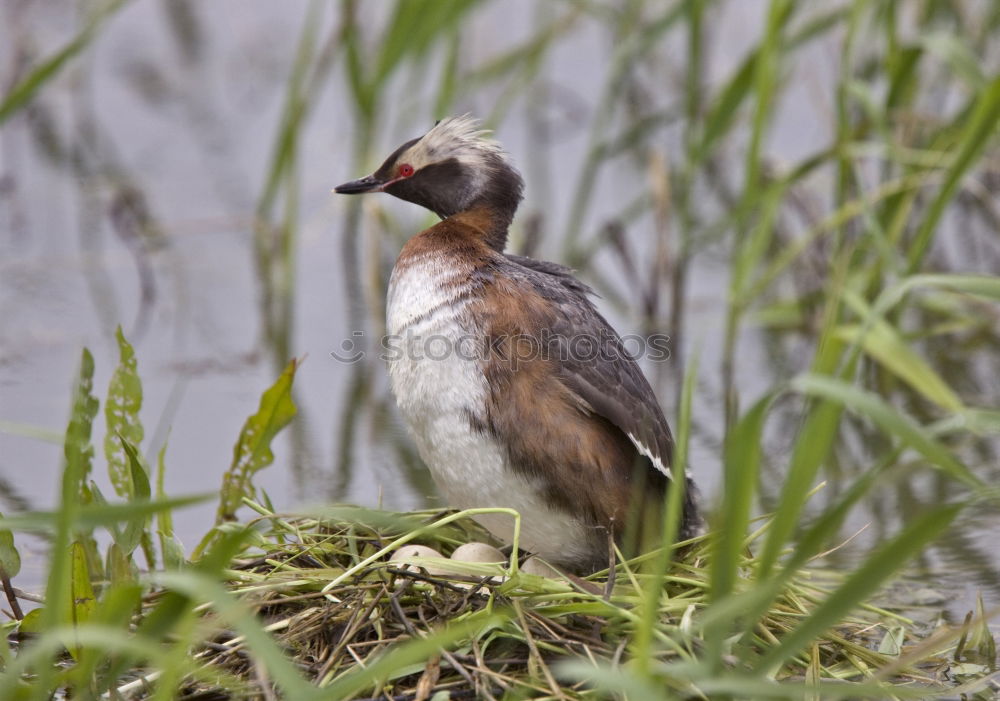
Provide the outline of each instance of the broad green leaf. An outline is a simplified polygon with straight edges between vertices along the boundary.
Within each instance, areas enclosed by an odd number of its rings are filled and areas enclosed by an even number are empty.
[[[651,701],[665,700],[673,697],[647,675],[637,674],[621,666],[612,666],[606,663],[596,664],[580,659],[558,661],[556,668],[560,678],[583,681],[587,686],[603,693],[599,698],[614,698],[639,699]]]
[[[166,496],[165,487],[164,488],[166,466],[165,465],[165,456],[167,447],[167,443],[165,440],[157,455],[157,463],[155,497],[160,500]],[[173,534],[173,526],[170,512],[166,512],[158,518],[158,524],[164,533]]]
[[[131,502],[136,503],[148,502],[150,498],[150,486],[145,468],[135,446],[129,443],[125,438],[121,436],[120,443],[127,458],[130,472],[129,482],[131,495]],[[149,515],[143,515],[129,520],[122,532],[122,536],[119,544],[126,556],[130,556],[141,541],[150,517]]]
[[[106,563],[106,568],[107,576],[112,585],[118,584],[134,580],[134,575],[131,560],[128,553],[117,543],[113,543],[107,548]]]
[[[141,608],[142,603],[143,587],[134,581],[124,581],[117,584],[113,583],[101,598],[90,619],[89,625],[119,632],[130,640],[134,641],[130,626],[132,618]],[[106,646],[90,644],[84,647],[78,664],[71,674],[79,689],[90,687],[99,666],[108,664],[110,652]],[[104,676],[108,679],[116,679],[122,674],[129,663],[129,658],[111,658],[112,667]],[[75,632],[80,633],[80,628]]]
[[[242,502],[244,496],[253,497],[252,475],[271,464],[273,460],[270,444],[275,435],[290,422],[297,411],[291,395],[292,385],[298,362],[293,359],[272,387],[263,394],[257,412],[246,420],[235,447],[232,466],[224,475],[216,523],[234,519],[236,511]]]
[[[969,611],[966,620],[966,628],[955,650],[954,658],[957,662],[986,664],[996,671],[997,659],[997,650],[996,641],[990,626],[991,616],[986,612],[981,591],[977,597],[975,616]],[[995,618],[996,610],[991,612]]]
[[[183,545],[174,535],[170,534],[169,535],[159,532],[159,537],[162,559],[164,568],[169,569],[178,569],[185,565],[187,562]]]
[[[75,626],[85,624],[92,616],[96,603],[95,595],[91,580],[91,576],[87,561],[87,555],[84,545],[79,542],[74,542],[71,547],[71,575],[70,590],[72,598],[68,609],[71,614],[67,622]],[[81,655],[81,649],[78,643],[71,646],[69,650],[74,659],[79,660]]]
[[[99,487],[92,479],[89,483],[88,488],[91,498],[89,503],[97,506],[104,507],[108,505],[107,501]],[[122,538],[122,533],[121,524],[117,522],[110,522],[105,525],[112,537],[114,542],[119,543]],[[24,514],[29,517],[35,514]]]
[[[650,678],[636,673],[633,668],[623,665],[596,664],[581,658],[560,662],[555,667],[560,678],[582,681],[603,694],[596,698],[626,698],[632,701],[672,701],[693,696],[674,690],[671,686],[698,691],[696,698],[719,699],[756,699],[800,701],[819,698],[824,701],[870,699],[927,699],[927,689],[902,687],[898,684],[882,683],[875,681],[851,682],[839,680],[824,680],[815,685],[788,680],[777,681],[763,676],[754,676],[738,671],[727,670],[718,672],[705,665],[690,665],[683,662],[660,665],[658,670],[663,676]],[[672,686],[664,685],[662,678],[672,680]]]
[[[756,677],[738,673],[709,676],[696,680],[697,688],[710,699],[723,698],[759,699],[799,701],[819,699],[823,701],[856,701],[860,699],[885,700],[917,699],[925,701],[928,695],[927,689],[910,687],[876,681],[853,682],[838,680],[825,680],[814,686],[787,680],[777,681],[761,676]]]
[[[63,475],[63,501],[78,502],[81,488],[91,471],[94,452],[91,442],[91,436],[93,420],[98,410],[99,402],[92,394],[93,386],[94,362],[91,353],[85,348],[82,352],[79,378],[76,386],[70,420],[65,436],[64,453],[66,461],[66,468]]]
[[[185,551],[183,546],[174,534],[171,510],[161,510],[156,515],[157,531],[162,559],[164,567],[168,569],[175,569],[180,567],[186,562]],[[165,455],[167,444],[165,441],[157,456],[156,491],[155,496],[158,501],[166,497],[164,486],[165,472]]]
[[[19,573],[21,565],[20,557],[15,545],[12,531],[8,529],[0,529],[0,569],[7,578],[13,578]],[[2,514],[0,514],[0,519],[2,519]]]
[[[75,625],[87,622],[90,618],[96,604],[96,600],[91,578],[84,546],[78,542],[74,542],[71,547],[72,569],[72,592],[73,602],[72,609],[73,613],[72,621]]]
[[[44,608],[40,607],[28,611],[18,625],[18,632],[24,634],[32,634],[36,635],[42,633],[44,629],[43,618],[44,620]]]
[[[94,365],[92,354],[85,347],[82,352],[79,374],[74,391],[71,413],[64,448],[65,461],[61,481],[59,509],[50,515],[45,526],[53,531],[45,593],[46,603],[38,620],[38,628],[50,631],[72,620],[75,614],[73,604],[75,572],[78,560],[82,560],[86,568],[86,553],[81,545],[74,544],[74,531],[78,538],[85,529],[77,522],[76,515],[83,508],[99,508],[92,504],[84,506],[84,498],[90,499],[86,484],[94,451],[90,441],[93,419],[98,409],[98,400],[92,396]],[[38,671],[37,686],[43,690],[51,687],[54,669],[44,663]],[[16,522],[25,516],[15,518],[5,517],[1,526],[17,530]]]
[[[116,331],[116,337],[119,349],[119,362],[110,379],[104,410],[107,430],[104,441],[104,450],[107,462],[109,478],[116,492],[121,498],[133,497],[133,486],[131,477],[130,460],[123,445],[123,440],[138,448],[142,443],[144,432],[139,415],[142,406],[143,394],[141,381],[137,371],[136,357],[131,346],[125,338],[119,325]]]

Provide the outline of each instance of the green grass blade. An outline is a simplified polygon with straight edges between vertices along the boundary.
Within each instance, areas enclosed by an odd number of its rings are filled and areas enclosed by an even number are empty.
[[[91,468],[93,449],[91,442],[91,431],[93,419],[97,412],[99,403],[92,393],[93,386],[94,360],[88,349],[82,350],[79,374],[75,388],[69,424],[67,429],[64,450],[65,459],[61,483],[60,509],[52,515],[50,524],[55,528],[49,558],[49,570],[46,585],[46,602],[39,619],[39,629],[52,630],[71,618],[71,586],[72,568],[71,545],[74,531],[78,528],[76,516],[80,506],[81,492]],[[45,698],[52,672],[48,665],[43,665],[39,671],[39,683],[33,698]],[[11,518],[7,517],[2,527],[18,530]]]
[[[812,485],[822,465],[832,451],[842,412],[838,404],[827,401],[808,403],[806,418],[797,433],[788,471],[778,501],[779,506],[772,517],[762,551],[759,556],[756,575],[760,579],[767,579],[783,548],[798,524]],[[849,265],[850,254],[846,250],[836,260],[829,283],[821,330],[816,345],[816,351],[811,370],[818,375],[834,374],[843,357],[843,344],[835,338],[836,323],[841,313],[843,291]],[[850,376],[856,364],[848,361],[839,371],[840,376]]]
[[[870,419],[885,432],[898,438],[906,445],[920,453],[934,465],[954,478],[972,487],[979,488],[983,486],[983,482],[969,471],[947,448],[930,436],[928,431],[902,412],[894,408],[877,395],[834,378],[805,374],[794,379],[791,384],[795,390],[807,395],[827,398],[842,404],[853,412]]]
[[[1000,301],[1000,277],[983,275],[943,274],[922,274],[908,277],[883,290],[873,306],[873,314],[884,314],[897,304],[912,290],[926,287],[965,294],[995,301]]]
[[[772,672],[788,659],[800,652],[803,647],[848,615],[855,607],[864,602],[926,546],[938,537],[952,522],[964,505],[956,504],[937,508],[915,521],[896,536],[875,550],[859,568],[810,615],[761,657],[756,666],[758,670]]]
[[[753,499],[757,492],[761,455],[761,443],[764,421],[774,397],[769,394],[755,404],[727,435],[724,458],[724,475],[722,504],[714,524],[709,579],[710,603],[716,604],[729,598],[734,589],[739,569],[743,560],[743,547]],[[713,669],[721,668],[723,655],[723,640],[731,634],[733,618],[729,618],[704,628],[706,650],[705,657]]]
[[[265,218],[272,208],[279,192],[282,181],[294,168],[301,123],[305,116],[306,108],[306,99],[303,92],[307,79],[308,69],[314,55],[319,25],[320,3],[312,2],[309,7],[297,48],[295,60],[288,80],[281,121],[272,150],[265,183],[256,205],[257,226],[262,228]]]
[[[121,438],[121,442],[128,459],[130,471],[129,483],[132,494],[131,503],[148,503],[151,496],[151,490],[146,470],[135,446],[129,443],[125,438]],[[122,531],[122,538],[119,544],[126,556],[130,556],[135,549],[140,544],[149,520],[149,516],[142,516],[131,519]]]
[[[380,87],[406,57],[421,57],[435,40],[446,35],[451,27],[476,4],[479,0],[399,0],[396,4],[392,19],[379,44],[381,48],[373,78],[373,86]]]
[[[0,527],[16,531],[50,533],[54,531],[58,534],[64,520],[73,528],[85,530],[112,525],[135,518],[143,518],[154,515],[161,511],[177,509],[211,500],[217,497],[217,492],[211,492],[187,496],[154,500],[140,503],[130,502],[115,504],[106,504],[96,503],[69,510],[62,508],[56,511],[39,511],[0,518]]]
[[[907,272],[912,273],[919,269],[928,250],[938,225],[948,206],[955,195],[963,178],[996,134],[1000,116],[1000,77],[995,77],[983,90],[976,99],[966,124],[962,126],[958,143],[954,150],[957,154],[948,170],[944,183],[925,213],[915,234],[907,256]]]
[[[732,592],[736,579],[737,571],[742,558],[742,550],[754,495],[756,494],[761,455],[761,440],[764,422],[773,397],[769,395],[757,402],[737,424],[726,439],[722,506],[719,513],[720,522],[716,526],[714,547],[710,578],[713,601],[723,598]]]
[[[856,343],[872,358],[907,384],[914,390],[947,411],[959,412],[964,409],[962,401],[940,376],[901,338],[898,332],[883,319],[874,318],[862,300],[855,296],[848,296],[852,301],[851,306],[865,316],[866,323],[862,325],[844,324],[837,329],[838,337],[847,343]]]
[[[807,417],[798,433],[792,455],[788,472],[783,485],[777,508],[772,518],[765,542],[757,562],[757,577],[766,580],[777,561],[782,549],[798,523],[810,488],[824,461],[831,451],[840,421],[842,409],[839,404],[828,401],[820,401],[810,407]]]
[[[642,676],[621,667],[604,664],[596,664],[580,659],[559,662],[555,668],[559,677],[584,682],[591,688],[606,695],[598,698],[622,698],[655,701],[660,699],[683,698],[671,694],[658,683],[650,681]]]
[[[643,592],[643,607],[632,648],[639,675],[648,675],[655,629],[658,622],[657,610],[663,591],[663,579],[667,571],[674,549],[686,486],[686,467],[692,418],[692,400],[698,365],[696,356],[686,367],[681,394],[681,400],[673,460],[671,471],[673,476],[672,485],[667,494],[660,550],[654,562],[650,578]]]
[[[70,61],[84,50],[93,40],[102,24],[114,14],[125,4],[126,0],[113,0],[95,13],[80,32],[62,49],[35,68],[9,91],[0,102],[0,124],[4,123],[9,117],[25,106],[38,91],[61,71]]]

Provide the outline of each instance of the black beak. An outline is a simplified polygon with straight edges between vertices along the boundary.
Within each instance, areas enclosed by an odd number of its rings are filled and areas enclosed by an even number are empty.
[[[334,188],[334,192],[341,194],[360,194],[369,192],[378,191],[385,184],[383,180],[376,178],[373,174],[359,179],[342,184]]]

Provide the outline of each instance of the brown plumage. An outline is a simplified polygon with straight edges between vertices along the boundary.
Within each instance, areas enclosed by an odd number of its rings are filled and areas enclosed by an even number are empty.
[[[587,287],[562,266],[503,253],[508,227],[521,198],[522,180],[497,144],[484,138],[473,119],[461,118],[442,121],[425,136],[405,143],[371,176],[337,187],[341,193],[384,191],[437,212],[444,220],[409,240],[401,252],[389,284],[388,331],[406,339],[407,352],[390,361],[390,381],[419,450],[443,493],[458,508],[493,506],[518,508],[523,519],[522,546],[552,561],[581,570],[596,568],[608,560],[607,535],[623,538],[631,523],[660,528],[657,516],[669,485],[673,443],[667,422],[646,379],[616,333],[590,302]],[[693,485],[688,479],[680,537],[690,537],[701,528]],[[468,351],[435,360],[418,354],[421,343],[438,337]],[[511,539],[510,519],[489,516],[479,519],[501,539]]]

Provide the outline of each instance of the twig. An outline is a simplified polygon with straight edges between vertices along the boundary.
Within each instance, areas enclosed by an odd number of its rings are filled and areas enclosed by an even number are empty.
[[[17,598],[35,603],[44,604],[46,599],[41,595],[25,591],[16,587],[11,587],[11,589]]]
[[[527,621],[524,615],[519,602],[515,600],[512,603],[518,617],[519,621],[527,643],[531,652],[535,657],[554,695],[558,698],[568,701],[568,697],[563,692],[561,688],[552,675],[550,670],[543,660],[532,635]]]
[[[251,665],[256,683],[257,682],[265,701],[277,701],[277,698],[272,687],[266,671],[258,662],[256,659],[252,659]]]
[[[15,591],[12,586],[8,574],[2,569],[0,569],[0,582],[2,582],[3,589],[10,604],[13,615],[18,621],[22,620],[24,616],[19,604]]]
[[[422,637],[413,625],[404,611],[398,599],[406,589],[406,586],[396,591],[390,598],[390,604],[403,625],[409,634],[414,638],[418,638]],[[465,668],[449,651],[442,649],[441,654],[445,658],[455,671],[459,674],[469,683],[472,688],[477,688],[477,684],[473,678]]]

